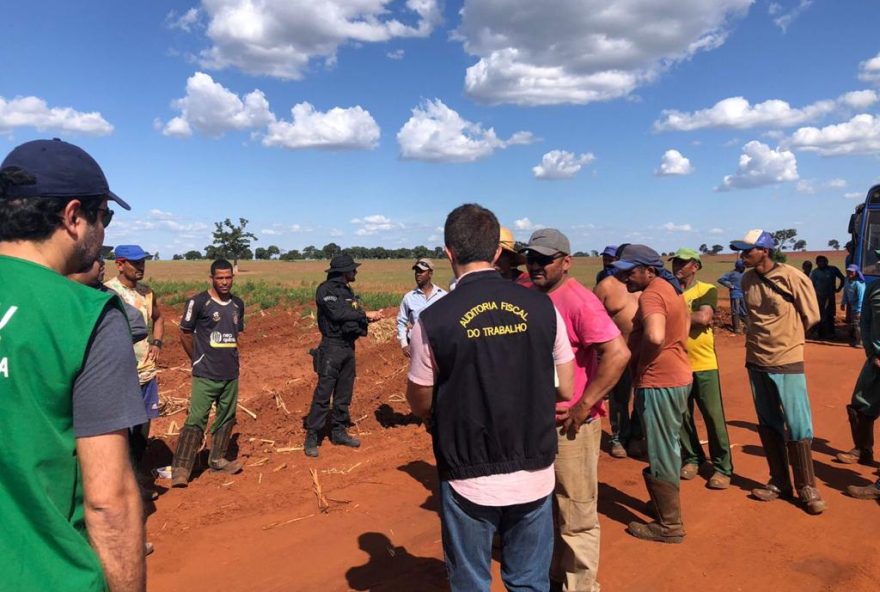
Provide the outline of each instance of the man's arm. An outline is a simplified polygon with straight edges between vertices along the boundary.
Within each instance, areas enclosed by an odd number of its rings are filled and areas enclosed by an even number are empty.
[[[140,496],[129,458],[127,429],[97,436],[76,438],[77,455],[82,469],[84,496],[84,516],[89,539],[101,562],[110,592],[138,592],[146,590],[143,513]]]
[[[153,322],[152,337],[153,339],[161,341],[164,339],[164,318],[160,309],[158,299],[153,291],[152,322]],[[148,353],[147,360],[155,363],[158,359],[160,351],[160,347],[155,345],[150,345]]]
[[[794,299],[794,304],[801,317],[805,329],[809,329],[818,323],[820,319],[820,313],[816,293],[813,287],[802,274],[792,274],[790,282]]]
[[[408,380],[407,385],[406,397],[413,414],[426,421],[430,420],[430,415],[433,396],[433,386],[425,386],[414,383],[412,380]]]
[[[397,339],[404,351],[405,355],[409,356],[407,332],[409,330],[408,321],[408,310],[406,304],[406,296],[404,296],[401,301],[396,321],[397,327]]]
[[[180,337],[180,342],[189,360],[192,361],[193,353],[193,332],[181,328]]]
[[[642,341],[639,345],[640,349],[639,360],[639,367],[636,371],[636,375],[641,375],[644,369],[653,362],[660,353],[665,340],[666,326],[666,319],[665,315],[658,313],[653,313],[643,318],[644,334]]]
[[[733,288],[732,278],[731,275],[731,271],[721,276],[717,281],[718,284],[726,288],[731,289]]]
[[[835,279],[834,282],[837,287],[835,288],[835,292],[840,292],[844,288],[846,277],[837,266],[833,266]],[[837,285],[839,280],[839,287]]]
[[[617,337],[607,342],[594,344],[599,356],[599,362],[596,372],[585,389],[581,400],[571,409],[570,414],[564,425],[565,429],[572,429],[576,432],[588,417],[591,409],[610,392],[620,379],[630,359],[631,355],[622,336],[618,335]]]
[[[715,311],[712,306],[706,305],[701,305],[696,311],[692,312],[690,316],[691,324],[701,327],[711,326]]]

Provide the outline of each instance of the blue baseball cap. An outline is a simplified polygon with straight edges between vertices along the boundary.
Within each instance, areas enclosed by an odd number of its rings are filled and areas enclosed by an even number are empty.
[[[138,245],[118,245],[115,249],[115,256],[118,261],[122,259],[132,261],[140,261],[146,259],[149,255]]]
[[[51,140],[36,140],[19,145],[8,154],[0,166],[0,199],[10,199],[34,197],[43,198],[74,198],[101,197],[114,201],[127,210],[131,209],[127,203],[109,189],[107,180],[101,168],[91,156],[79,147],[56,138]]]
[[[771,234],[761,229],[754,229],[747,232],[742,240],[732,241],[730,244],[730,249],[738,251],[745,251],[754,248],[776,249],[776,243]]]
[[[619,271],[627,271],[639,266],[662,268],[664,264],[658,253],[646,245],[636,244],[628,244],[623,249],[618,251],[619,260],[614,262],[610,265]]]
[[[617,255],[618,245],[607,245],[600,255],[605,256],[616,257]]]

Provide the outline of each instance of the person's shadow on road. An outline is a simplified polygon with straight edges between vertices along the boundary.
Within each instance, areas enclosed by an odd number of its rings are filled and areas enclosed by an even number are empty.
[[[419,590],[423,592],[446,591],[449,586],[444,562],[436,558],[412,556],[403,546],[394,546],[389,538],[384,534],[376,532],[367,532],[360,535],[358,539],[360,548],[370,556],[366,564],[350,568],[346,573],[346,578],[351,589],[361,591],[386,592],[396,592],[404,590]]]

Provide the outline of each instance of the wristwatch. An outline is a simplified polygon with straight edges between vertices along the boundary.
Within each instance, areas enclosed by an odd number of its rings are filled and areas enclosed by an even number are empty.
[[[151,346],[157,346],[155,347],[161,348],[163,344],[162,340],[158,339],[153,339],[149,342]]]

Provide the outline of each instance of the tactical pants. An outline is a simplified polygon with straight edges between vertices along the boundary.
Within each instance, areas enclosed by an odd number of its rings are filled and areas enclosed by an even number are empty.
[[[352,399],[354,382],[356,374],[354,346],[322,343],[316,351],[314,365],[318,379],[306,425],[307,430],[318,431],[324,427],[330,407],[332,396],[332,430],[345,430],[350,424],[349,407]]]
[[[731,477],[733,471],[731,453],[722,400],[718,370],[693,372],[694,381],[688,397],[681,430],[682,464],[702,464],[706,459],[694,421],[694,403],[699,409],[706,426],[712,463],[716,471]]]

